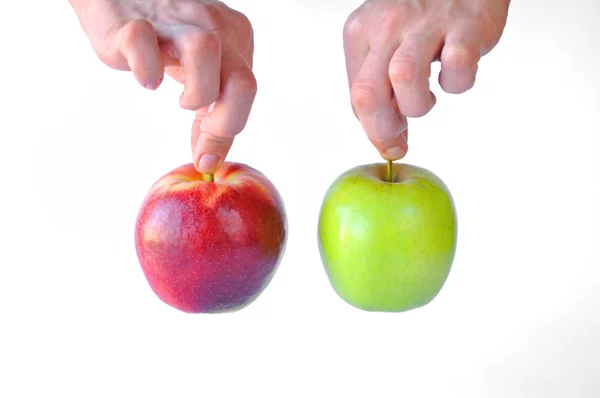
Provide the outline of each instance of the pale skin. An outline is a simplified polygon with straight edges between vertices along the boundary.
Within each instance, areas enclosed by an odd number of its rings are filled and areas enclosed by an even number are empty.
[[[251,23],[244,15],[219,1],[209,0],[69,0],[99,59],[113,69],[131,71],[140,85],[151,90],[159,88],[165,73],[185,86],[179,101],[181,107],[194,112],[195,116],[191,131],[191,143],[193,162],[199,173],[213,174],[227,156],[235,138],[245,127],[256,95],[257,83],[252,70],[254,43]],[[352,109],[373,145],[385,160],[400,160],[407,153],[407,117],[422,117],[432,109],[436,101],[429,85],[431,62],[441,61],[440,85],[445,92],[458,94],[473,88],[480,58],[492,50],[499,41],[505,27],[510,0],[367,0],[349,16],[343,28],[343,40]]]

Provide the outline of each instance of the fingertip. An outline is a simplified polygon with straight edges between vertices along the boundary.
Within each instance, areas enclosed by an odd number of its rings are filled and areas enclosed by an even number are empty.
[[[233,143],[233,138],[227,138],[217,137],[205,132],[200,131],[198,134],[195,147],[193,149],[193,158],[195,167],[200,173],[207,174],[213,173],[218,169],[225,159]],[[194,139],[192,136],[192,142]]]
[[[407,146],[395,146],[388,149],[382,153],[382,156],[387,160],[392,160],[392,161],[401,159],[402,158],[406,155],[407,151]]]
[[[362,118],[361,122],[366,133],[370,140],[376,142],[390,142],[398,138],[407,127],[407,118],[401,113],[391,104],[378,109],[374,114]]]
[[[441,55],[441,69],[438,80],[441,87],[444,91],[450,94],[461,94],[473,88],[476,78],[480,56],[479,48],[473,43],[469,42],[465,39],[451,39],[443,49]]]
[[[117,36],[118,47],[121,54],[125,59],[129,68],[133,73],[139,84],[148,89],[155,90],[162,82],[164,74],[164,66],[160,51],[157,34],[150,22],[143,19],[138,19],[128,23],[121,28]]]
[[[161,72],[161,75],[157,78],[159,79],[152,79],[145,84],[144,87],[149,90],[153,91],[158,89],[158,88],[161,84],[164,78],[164,76]]]
[[[408,150],[408,144],[407,137],[408,131],[404,130],[402,134],[395,138],[387,141],[380,142],[372,140],[372,142],[380,154],[381,157],[386,160],[390,160],[394,161],[402,159],[406,154]]]
[[[217,155],[209,153],[203,153],[199,158],[195,165],[199,173],[206,174],[213,174],[217,170],[221,163],[220,159]]]
[[[438,81],[440,86],[446,93],[451,94],[462,94],[470,90],[474,87],[476,78],[476,74],[474,73],[469,74],[469,76],[465,76],[459,72],[451,72],[447,70],[442,70],[439,75]]]

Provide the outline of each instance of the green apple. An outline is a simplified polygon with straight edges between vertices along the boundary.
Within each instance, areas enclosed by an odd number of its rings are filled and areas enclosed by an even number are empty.
[[[402,312],[426,305],[437,296],[447,279],[454,259],[457,239],[457,222],[455,206],[450,192],[441,179],[428,170],[413,165],[388,162],[387,168],[385,164],[362,165],[349,170],[338,177],[328,189],[320,210],[318,228],[318,239],[320,254],[329,280],[336,293],[349,304],[365,311]]]

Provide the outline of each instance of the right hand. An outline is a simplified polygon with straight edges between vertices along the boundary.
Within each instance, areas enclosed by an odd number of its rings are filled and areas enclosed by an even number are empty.
[[[244,15],[215,0],[92,0],[76,10],[82,26],[99,58],[110,67],[120,70],[131,70],[141,86],[154,90],[162,83],[164,72],[185,86],[180,99],[180,107],[195,111],[191,141],[194,164],[198,171],[205,174],[214,173],[227,156],[235,136],[245,127],[256,93],[256,82],[252,69],[254,47],[252,26]]]
[[[369,138],[385,160],[398,160],[404,157],[408,149],[407,137],[408,127],[407,117],[421,117],[427,114],[437,102],[430,88],[431,63],[437,60],[441,61],[440,86],[445,92],[458,94],[473,88],[480,58],[491,50],[499,41],[505,26],[510,0],[366,0],[348,18],[344,27],[344,47],[352,107]]]

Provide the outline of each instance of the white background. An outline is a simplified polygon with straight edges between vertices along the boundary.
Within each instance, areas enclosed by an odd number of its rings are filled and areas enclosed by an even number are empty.
[[[318,211],[324,193],[335,177],[350,167],[380,160],[350,110],[340,33],[346,17],[360,1],[230,1],[230,5],[248,14],[256,31],[256,73],[260,88],[248,126],[236,141],[228,159],[247,163],[267,174],[285,198],[290,228],[286,254],[272,283],[256,302],[242,311],[224,315],[186,315],[166,306],[152,293],[138,265],[133,244],[133,228],[138,207],[151,184],[164,173],[190,160],[189,136],[192,114],[177,107],[181,88],[169,79],[156,93],[142,89],[128,72],[117,72],[98,62],[66,1],[3,2],[1,12],[2,67],[0,134],[0,397],[7,397],[442,397],[599,397],[600,389],[600,256],[594,246],[600,242],[599,80],[599,2],[514,0],[505,33],[498,47],[482,60],[475,89],[458,97],[442,93],[434,77],[431,82],[439,103],[427,117],[411,121],[410,151],[405,161],[430,169],[445,181],[454,195],[459,218],[459,245],[453,269],[441,294],[427,307],[400,314],[366,313],[344,304],[330,286],[319,259],[316,237]]]

